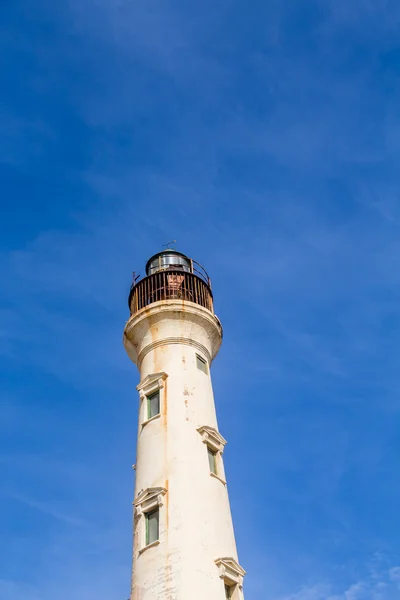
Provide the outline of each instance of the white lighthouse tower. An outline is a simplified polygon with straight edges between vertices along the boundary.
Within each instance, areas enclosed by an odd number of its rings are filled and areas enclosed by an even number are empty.
[[[210,372],[210,366],[219,349],[222,339],[222,327],[214,312],[210,280],[200,265],[177,251],[168,249],[150,258],[146,266],[146,277],[133,283],[129,297],[130,316],[124,331],[124,344],[129,356],[139,369],[139,415],[134,503],[134,537],[131,600],[243,600],[243,568],[239,566],[223,462],[223,454],[226,441],[219,431],[216,414]]]

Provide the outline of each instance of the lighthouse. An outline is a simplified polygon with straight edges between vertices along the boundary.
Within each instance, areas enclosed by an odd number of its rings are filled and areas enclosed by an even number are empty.
[[[173,249],[168,249],[150,258],[146,266],[146,276],[133,282],[129,296],[130,317],[124,329],[124,347],[139,371],[140,381],[138,387],[138,422],[135,488],[133,506],[134,522],[132,583],[130,600],[243,600],[243,579],[246,571],[239,564],[224,467],[224,452],[226,441],[218,426],[210,372],[212,362],[219,350],[222,339],[222,326],[215,313],[210,279],[205,271],[196,261]]]

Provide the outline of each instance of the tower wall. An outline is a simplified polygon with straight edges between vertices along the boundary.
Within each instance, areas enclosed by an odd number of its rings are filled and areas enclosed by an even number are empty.
[[[215,561],[223,556],[238,561],[222,455],[218,454],[218,476],[211,476],[207,451],[208,435],[219,435],[209,366],[217,353],[222,339],[222,328],[217,318],[208,310],[193,303],[179,300],[167,300],[151,304],[131,317],[125,326],[124,343],[128,354],[137,365],[140,373],[139,396],[139,418],[136,467],[133,567],[131,600],[225,600],[224,580]],[[143,506],[138,504],[147,490],[156,495],[160,513],[159,543],[146,547],[143,542],[144,528]],[[146,389],[153,389],[154,385],[160,386],[160,415],[148,420],[146,412]],[[197,354],[207,362],[207,374],[197,367]],[[233,598],[242,599],[240,591]]]

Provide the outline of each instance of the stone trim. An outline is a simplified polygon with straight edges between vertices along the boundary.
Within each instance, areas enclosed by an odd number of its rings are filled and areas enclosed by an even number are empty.
[[[141,399],[150,395],[158,390],[160,390],[164,387],[165,383],[164,383],[168,376],[165,372],[161,372],[147,375],[144,380],[140,382],[136,389],[138,390]]]
[[[131,316],[125,327],[123,340],[126,350],[132,361],[140,367],[139,354],[142,361],[146,352],[145,345],[155,341],[164,336],[161,331],[156,331],[166,318],[171,327],[174,320],[178,323],[184,322],[185,326],[184,331],[180,327],[175,331],[186,338],[177,342],[190,344],[194,341],[187,338],[199,339],[206,346],[211,357],[210,363],[217,354],[221,343],[223,334],[220,322],[210,311],[199,305],[179,300],[166,300],[150,304]],[[202,339],[190,333],[192,326],[203,329],[206,337]],[[147,335],[153,326],[155,331],[148,337]],[[170,335],[168,324],[164,335]],[[205,351],[198,349],[201,353]]]
[[[215,560],[215,564],[216,564],[219,570],[219,577],[224,580],[225,583],[229,585],[237,585],[241,592],[243,585],[243,579],[246,573],[246,571],[240,566],[236,560],[231,557],[223,557]]]
[[[158,487],[153,488],[148,488],[140,492],[137,498],[133,503],[135,508],[135,516],[139,518],[145,513],[151,512],[154,509],[163,505],[163,497],[167,492],[166,488]]]
[[[140,416],[140,424],[142,428],[150,422],[161,416],[164,403],[164,395],[163,390],[166,384],[166,380],[168,376],[165,372],[160,372],[158,373],[150,374],[144,378],[144,379],[137,387],[139,394],[141,403],[139,412]],[[148,419],[147,403],[146,399],[157,391],[161,394],[159,399],[160,405],[160,413]]]
[[[212,472],[211,471],[210,476],[216,479],[226,486],[226,482],[223,478],[216,474]]]
[[[207,426],[202,426],[196,430],[201,434],[203,443],[210,447],[213,450],[222,454],[224,450],[224,446],[225,446],[227,442],[222,436],[215,428]]]
[[[202,437],[202,441],[206,446],[208,448],[216,454],[216,474],[210,470],[210,476],[218,480],[225,485],[226,485],[224,466],[222,456],[225,446],[227,442],[215,428],[208,426],[203,426],[197,429],[197,430]]]
[[[195,348],[200,352],[204,354],[207,359],[209,365],[211,364],[212,358],[209,352],[205,346],[201,344],[196,341],[189,338],[179,337],[169,337],[153,342],[142,349],[138,356],[137,361],[138,368],[140,369],[140,365],[144,358],[148,353],[156,348],[167,345],[174,344],[183,344],[191,346]]]
[[[138,554],[140,555],[148,549],[158,546],[161,543],[159,542],[161,541],[157,540],[151,543],[146,546],[145,546],[140,549],[139,548]]]
[[[160,413],[142,422],[141,425],[142,428],[146,426],[149,423],[155,420],[156,420],[161,417],[161,415]]]
[[[167,489],[162,487],[156,487],[143,490],[139,493],[136,499],[133,503],[134,507],[135,535],[137,535],[138,545],[138,556],[148,548],[157,546],[160,542],[160,537],[150,544],[146,544],[146,524],[144,516],[156,509],[159,509],[160,514],[159,527],[161,526],[161,509],[164,503],[163,497],[167,493]],[[160,528],[159,530],[159,536],[161,534]]]

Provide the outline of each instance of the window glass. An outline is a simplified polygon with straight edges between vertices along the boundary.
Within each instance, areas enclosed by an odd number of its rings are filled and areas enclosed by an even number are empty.
[[[156,392],[147,397],[147,407],[148,405],[147,418],[149,419],[159,414],[160,412],[160,395],[159,391]]]
[[[207,374],[208,370],[207,369],[207,361],[200,356],[198,355],[196,355],[197,368]]]
[[[215,451],[208,447],[207,449],[208,451],[208,456],[210,471],[212,473],[217,474],[216,462],[216,458],[217,454]]]
[[[228,600],[232,599],[233,588],[232,587],[225,584],[225,596],[226,600]]]
[[[159,538],[159,508],[146,514],[146,546],[158,540]]]

